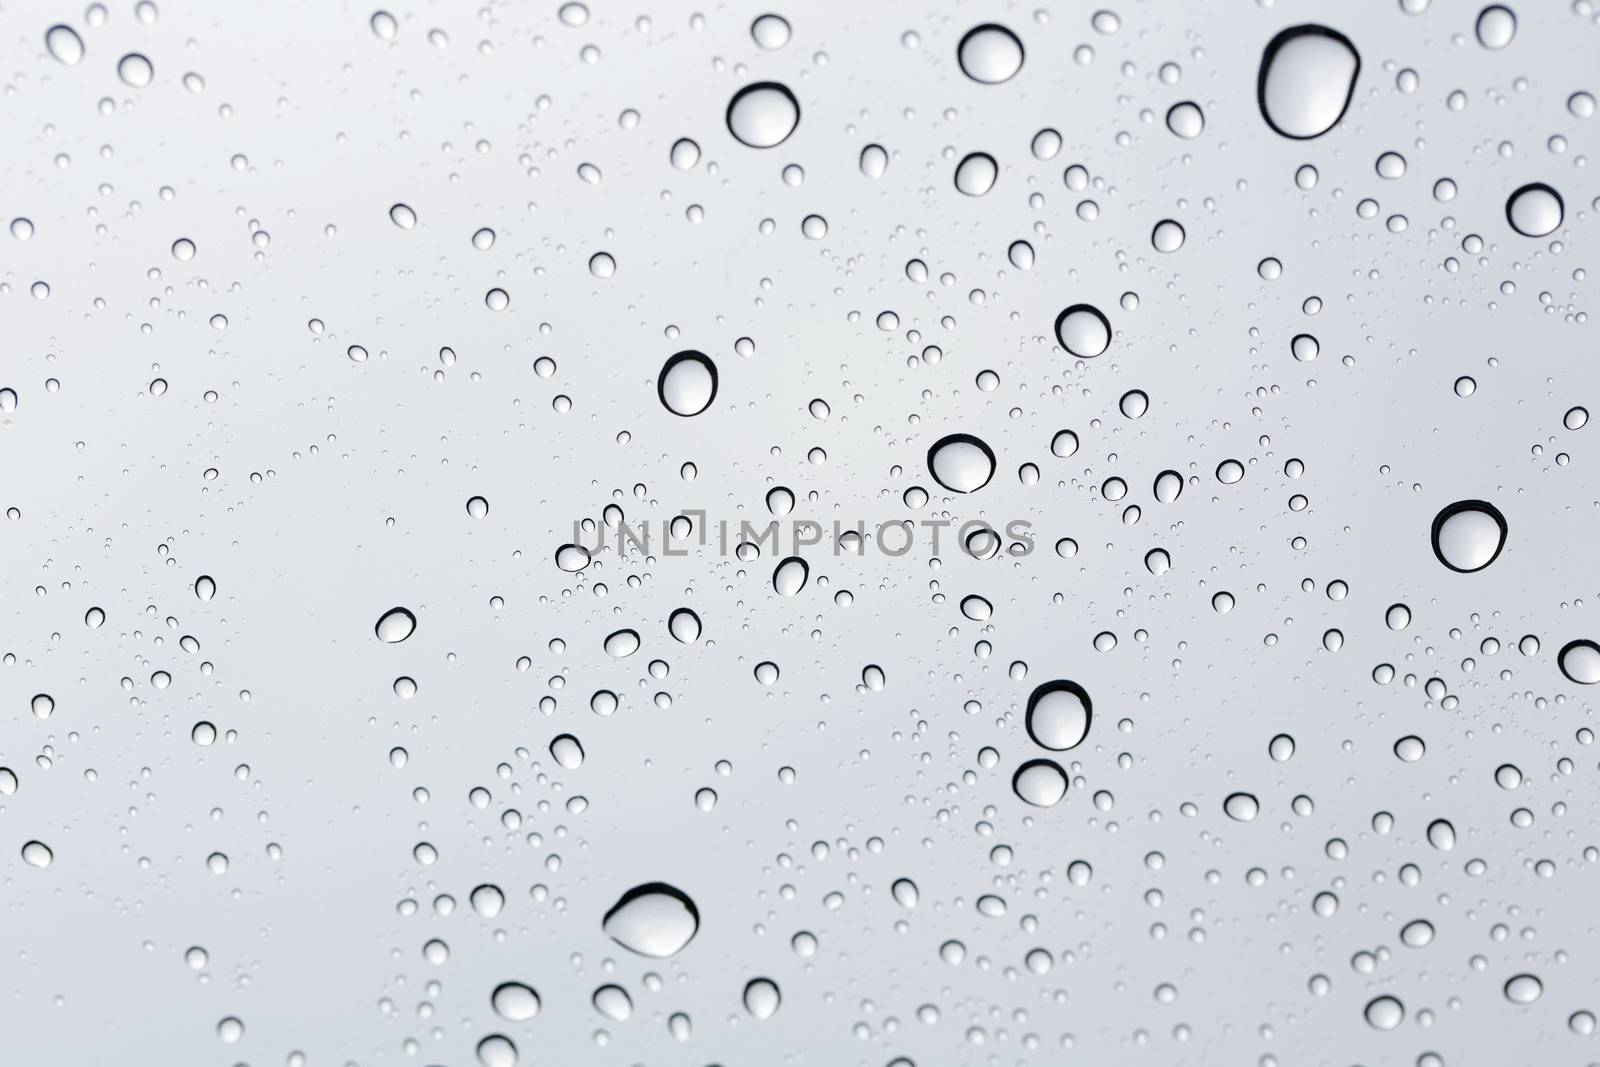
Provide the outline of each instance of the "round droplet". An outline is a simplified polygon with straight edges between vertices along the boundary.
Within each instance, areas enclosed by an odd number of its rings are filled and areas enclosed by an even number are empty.
[[[509,1038],[499,1034],[492,1034],[480,1040],[476,1047],[476,1055],[482,1067],[516,1067],[518,1060],[517,1046]]]
[[[989,446],[978,438],[967,434],[953,434],[940,439],[928,450],[927,463],[930,474],[941,486],[950,491],[965,494],[974,492],[988,484],[996,470],[996,458]]]
[[[469,900],[475,912],[482,917],[489,918],[495,917],[502,911],[505,901],[503,891],[493,884],[484,883],[474,887],[469,895]],[[537,1012],[537,1002],[533,1009]]]
[[[1282,30],[1266,45],[1259,68],[1257,91],[1259,109],[1270,127],[1279,134],[1294,139],[1309,139],[1321,136],[1337,125],[1351,102],[1361,64],[1360,57],[1350,40],[1335,30],[1317,24],[1304,24]]]
[[[1426,831],[1426,836],[1431,846],[1440,851],[1450,851],[1455,847],[1456,835],[1454,827],[1448,820],[1438,819],[1430,823]]]
[[[413,613],[404,607],[395,607],[384,613],[376,623],[375,632],[379,640],[385,643],[396,644],[404,641],[410,637],[416,628],[416,619]]]
[[[1092,720],[1092,702],[1084,687],[1073,681],[1061,679],[1048,682],[1036,687],[1028,699],[1025,722],[1028,734],[1036,744],[1053,751],[1069,750],[1082,743],[1088,733]]]
[[[1055,334],[1058,341],[1067,352],[1081,358],[1092,358],[1101,355],[1108,349],[1113,334],[1107,317],[1095,307],[1087,304],[1075,304],[1064,309],[1058,316],[1055,323]]]
[[[556,565],[560,570],[570,573],[576,573],[585,569],[591,563],[592,555],[588,549],[576,544],[568,544],[561,545],[557,550],[555,556]]]
[[[70,26],[58,24],[47,29],[45,36],[46,49],[53,58],[65,65],[77,65],[82,59],[86,50],[80,37]]]
[[[1512,977],[1505,983],[1504,994],[1507,1000],[1518,1005],[1530,1004],[1539,999],[1543,992],[1543,985],[1539,978],[1531,974],[1524,973]]]
[[[1369,1025],[1378,1031],[1393,1031],[1403,1022],[1405,1015],[1404,1005],[1397,998],[1385,995],[1377,997],[1369,1001],[1364,1010],[1364,1017]]]
[[[1010,30],[1000,24],[986,23],[972,28],[962,37],[957,49],[958,64],[963,72],[974,81],[988,85],[1003,83],[1016,75],[1024,65],[1025,53],[1021,40]]]
[[[1204,131],[1204,114],[1199,105],[1191,101],[1184,101],[1170,107],[1166,116],[1166,124],[1170,132],[1183,139],[1195,139]]]
[[[1153,246],[1157,251],[1165,254],[1174,252],[1181,248],[1186,238],[1186,233],[1182,225],[1172,219],[1165,219],[1157,223],[1152,232],[1151,241]]]
[[[775,982],[766,978],[756,978],[746,984],[743,994],[743,1003],[750,1015],[759,1020],[769,1019],[776,1013],[781,1004],[781,996],[779,988]]]
[[[798,101],[787,87],[777,82],[758,82],[742,88],[732,99],[727,107],[726,124],[731,134],[744,145],[755,148],[772,148],[786,141],[797,127],[800,117]]]
[[[149,59],[141,53],[133,52],[125,55],[117,62],[117,73],[121,81],[130,87],[140,89],[148,86],[153,78],[153,67]]]
[[[791,38],[791,27],[787,20],[780,15],[768,13],[758,16],[752,23],[750,29],[751,37],[758,46],[766,50],[776,50],[785,46]]]
[[[1448,506],[1439,512],[1432,524],[1431,537],[1434,554],[1450,570],[1460,573],[1469,573],[1481,570],[1493,563],[1502,550],[1508,533],[1506,521],[1500,511],[1489,503],[1479,500],[1462,500]]]
[[[582,765],[585,755],[584,750],[578,739],[571,734],[561,734],[550,741],[549,748],[551,755],[561,767],[570,770],[576,769]]]
[[[603,646],[605,652],[615,658],[625,658],[637,652],[641,645],[640,635],[634,629],[625,628],[613,632],[604,639]]]
[[[1476,20],[1475,31],[1479,43],[1485,48],[1491,50],[1502,50],[1511,43],[1516,33],[1517,21],[1515,14],[1507,7],[1500,5],[1490,5],[1481,10]]]
[[[682,643],[693,643],[698,640],[702,629],[701,620],[695,612],[688,608],[678,608],[670,614],[668,620],[668,629],[671,636]]]
[[[1054,435],[1051,442],[1051,453],[1059,458],[1069,458],[1077,452],[1080,443],[1077,434],[1071,430],[1061,430]]]
[[[534,1018],[539,1012],[541,1005],[540,997],[533,988],[520,982],[505,982],[495,988],[491,995],[491,1004],[495,1012],[507,1021],[522,1022]]]
[[[691,899],[675,887],[657,882],[637,886],[625,892],[602,919],[602,929],[605,934],[628,950],[649,958],[667,958],[682,950],[697,933],[700,914]]]
[[[1523,185],[1512,193],[1507,201],[1505,211],[1508,223],[1516,232],[1524,236],[1537,238],[1547,236],[1561,226],[1564,218],[1564,203],[1562,198],[1551,186],[1538,182]]]
[[[1271,758],[1276,762],[1286,762],[1293,757],[1296,746],[1294,738],[1287,734],[1277,734],[1270,740],[1268,750]]]
[[[1259,803],[1255,795],[1245,792],[1236,792],[1227,796],[1223,803],[1224,813],[1231,819],[1241,822],[1248,822],[1253,820],[1259,812]]]
[[[775,568],[772,581],[774,589],[782,596],[795,596],[805,587],[809,574],[809,565],[798,556],[790,556],[781,561]]]
[[[1408,923],[1401,929],[1400,936],[1402,943],[1408,947],[1416,948],[1425,947],[1433,941],[1435,932],[1431,923],[1426,920],[1419,919]]]
[[[1059,765],[1050,760],[1040,759],[1029,761],[1021,765],[1014,774],[1012,783],[1013,791],[1024,802],[1037,807],[1051,807],[1060,802],[1065,795],[1068,784],[1066,774]]]
[[[52,850],[42,842],[35,840],[25,842],[21,849],[21,858],[29,865],[38,868],[48,867],[54,859]]]
[[[994,157],[985,152],[974,152],[967,155],[958,163],[954,177],[954,183],[957,190],[967,196],[980,197],[988,193],[993,187],[998,176],[998,166]]]
[[[1600,645],[1589,639],[1576,639],[1566,644],[1558,653],[1558,666],[1562,674],[1570,681],[1576,684],[1589,685],[1600,683]]]
[[[49,694],[40,693],[33,696],[30,702],[30,707],[35,717],[42,720],[47,719],[52,715],[55,707],[55,702]]]
[[[695,349],[677,352],[666,361],[657,378],[658,399],[666,409],[676,415],[687,417],[699,415],[708,408],[716,396],[719,380],[717,368],[710,358]]]
[[[1153,494],[1160,503],[1171,503],[1176,501],[1181,494],[1184,486],[1184,480],[1181,474],[1174,470],[1165,470],[1158,474],[1153,485]]]
[[[602,1015],[615,1021],[624,1021],[632,1016],[633,1006],[631,999],[625,990],[613,984],[607,984],[596,989],[592,998],[592,1004]]]
[[[485,518],[489,509],[488,501],[483,496],[474,496],[469,498],[466,504],[467,513],[474,518]]]

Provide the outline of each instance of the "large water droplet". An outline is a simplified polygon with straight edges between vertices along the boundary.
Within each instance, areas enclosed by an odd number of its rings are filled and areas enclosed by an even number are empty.
[[[746,984],[743,995],[743,1002],[746,1009],[753,1017],[759,1020],[769,1019],[776,1013],[781,1003],[781,995],[778,985],[769,978],[755,978]]]
[[[1028,734],[1036,744],[1053,751],[1064,751],[1074,748],[1085,739],[1092,721],[1092,701],[1084,688],[1076,682],[1063,679],[1047,682],[1037,687],[1028,698],[1025,723]]]
[[[476,1055],[482,1067],[515,1067],[518,1062],[517,1046],[509,1038],[499,1034],[491,1034],[482,1039],[476,1047]]]
[[[1385,995],[1377,997],[1369,1001],[1364,1010],[1364,1016],[1369,1025],[1378,1031],[1389,1031],[1396,1029],[1404,1020],[1405,1010],[1401,1001],[1394,997]]]
[[[602,930],[614,941],[633,952],[650,958],[666,958],[682,950],[697,933],[700,914],[691,899],[675,887],[657,882],[637,886],[624,893],[603,918]]]
[[[958,63],[962,71],[971,79],[982,84],[998,84],[1009,80],[1019,72],[1025,59],[1025,51],[1019,38],[1008,28],[995,23],[985,23],[972,28],[962,37],[957,50]]]
[[[564,733],[557,736],[549,743],[549,751],[558,764],[568,770],[576,769],[582,765],[585,753],[579,740],[573,735]]]
[[[688,608],[680,608],[673,611],[668,617],[668,629],[671,636],[682,643],[692,643],[699,639],[702,629],[701,620],[695,612]]]
[[[791,27],[787,20],[778,14],[766,13],[753,20],[750,29],[751,37],[758,46],[766,50],[778,50],[787,44],[791,37]]]
[[[1015,794],[1026,803],[1039,807],[1050,807],[1060,802],[1065,795],[1068,783],[1065,773],[1060,766],[1051,760],[1038,759],[1023,763],[1014,774],[1012,784]]]
[[[956,189],[967,196],[980,197],[986,194],[994,187],[998,174],[998,166],[994,157],[984,152],[974,152],[967,155],[958,163],[954,177],[954,182]]]
[[[804,560],[796,556],[790,556],[781,561],[774,570],[773,579],[773,587],[782,596],[793,596],[799,593],[806,584],[809,574],[809,567]]]
[[[382,615],[376,624],[375,629],[376,636],[381,642],[393,644],[403,642],[412,635],[416,627],[416,618],[411,611],[403,607],[394,607]]]
[[[676,415],[687,417],[699,415],[708,408],[716,396],[719,380],[717,368],[710,358],[697,350],[685,350],[675,354],[666,361],[658,375],[657,384],[658,398],[666,409]]]
[[[65,65],[76,65],[82,60],[85,50],[80,36],[69,26],[59,24],[51,27],[46,31],[45,40],[47,50],[53,58]]]
[[[491,1004],[495,1012],[506,1020],[516,1022],[526,1021],[535,1017],[541,1008],[541,999],[533,988],[520,982],[510,981],[497,986],[491,994]]]
[[[988,484],[996,469],[996,458],[988,445],[975,436],[959,433],[946,436],[935,443],[928,452],[927,463],[930,474],[941,486],[950,491],[964,494],[974,492]]]
[[[1451,504],[1439,512],[1432,524],[1431,537],[1434,554],[1447,568],[1460,573],[1476,572],[1490,565],[1499,556],[1509,531],[1504,517],[1495,506],[1480,500],[1463,500]]]
[[[1589,639],[1576,639],[1566,644],[1560,651],[1557,658],[1559,670],[1569,680],[1580,685],[1592,685],[1600,682],[1600,645]]]
[[[1245,792],[1236,792],[1227,796],[1223,803],[1224,814],[1235,821],[1244,822],[1252,821],[1259,812],[1259,803],[1255,795]]]
[[[1325,134],[1340,122],[1351,100],[1361,64],[1360,57],[1349,38],[1323,25],[1305,24],[1281,30],[1265,47],[1260,66],[1257,92],[1260,111],[1273,131],[1293,139],[1311,139]]]
[[[738,91],[727,106],[726,121],[730,133],[741,143],[754,148],[771,148],[783,143],[794,131],[801,117],[797,100],[787,87],[777,82],[758,82],[745,87]]]
[[[54,856],[52,850],[42,842],[35,840],[25,842],[21,849],[21,858],[29,865],[38,868],[48,867],[53,861]]]
[[[1505,983],[1504,994],[1507,1000],[1520,1005],[1530,1004],[1539,999],[1543,992],[1543,985],[1539,978],[1531,974],[1524,973],[1512,977]]]
[[[1112,334],[1108,319],[1099,309],[1087,304],[1076,304],[1068,307],[1059,314],[1055,323],[1055,334],[1059,343],[1068,353],[1081,358],[1092,358],[1103,354],[1109,346]]]
[[[133,52],[125,55],[118,61],[117,70],[119,78],[128,86],[134,88],[145,88],[153,81],[153,67],[149,59],[141,53]]]
[[[1561,196],[1551,187],[1543,183],[1535,182],[1523,186],[1514,191],[1507,200],[1505,211],[1508,223],[1516,232],[1524,236],[1537,238],[1547,236],[1561,226],[1564,218],[1564,203]]]
[[[1491,50],[1501,50],[1511,43],[1516,33],[1517,21],[1515,14],[1507,7],[1497,4],[1487,6],[1480,11],[1475,24],[1475,34],[1480,44],[1485,48]]]

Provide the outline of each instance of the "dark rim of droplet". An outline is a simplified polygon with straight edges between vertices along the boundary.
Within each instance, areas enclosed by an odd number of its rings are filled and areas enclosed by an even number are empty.
[[[1362,67],[1361,56],[1351,40],[1340,32],[1319,24],[1302,24],[1284,29],[1272,38],[1264,49],[1259,69],[1257,91],[1258,108],[1264,120],[1273,131],[1284,137],[1296,140],[1310,140],[1322,136],[1338,127],[1351,104]],[[1316,134],[1302,135],[1286,132],[1273,123],[1266,105],[1266,84],[1269,71],[1277,52],[1294,40],[1309,35],[1328,37],[1345,46],[1354,58],[1355,65],[1346,94],[1336,118],[1326,129]]]
[[[801,112],[800,106],[792,91],[784,84],[773,81],[763,81],[747,85],[734,94],[729,103],[725,116],[725,125],[731,135],[740,143],[749,147],[761,149],[773,148],[785,142],[798,128]],[[785,96],[794,108],[795,124],[779,141],[769,145],[756,145],[743,140],[734,130],[733,121],[733,113],[739,102],[752,93],[764,90],[774,90]]]
[[[1558,666],[1563,676],[1575,684],[1584,685],[1590,685],[1596,683],[1583,681],[1573,677],[1566,669],[1566,658],[1570,652],[1579,649],[1588,649],[1600,657],[1600,645],[1591,639],[1581,638],[1570,641],[1561,648],[1556,657]]]
[[[680,417],[694,417],[708,410],[715,399],[719,386],[719,375],[715,363],[701,351],[691,349],[678,352],[669,358],[663,365],[657,379],[658,398],[664,408],[671,413]],[[695,412],[689,413],[678,412],[669,405],[665,393],[667,379],[671,371],[680,364],[691,361],[701,364],[709,373],[711,384],[711,390],[704,407]]]
[[[650,882],[638,885],[626,891],[604,915],[602,921],[602,927],[610,923],[613,917],[634,901],[647,896],[665,895],[677,901],[687,910],[694,924],[694,930],[691,934],[691,940],[698,931],[700,919],[698,909],[691,898],[682,891],[669,884],[661,882]]]
[[[997,461],[994,452],[984,441],[970,434],[956,433],[941,438],[930,447],[927,456],[927,467],[934,481],[951,492],[974,492],[986,486],[992,478],[997,467]],[[983,482],[969,490],[960,490],[945,484],[934,473],[934,456],[945,446],[958,443],[966,443],[977,447],[989,461],[990,472]]]
[[[1490,503],[1480,500],[1461,500],[1442,509],[1434,519],[1431,527],[1430,542],[1436,557],[1446,568],[1457,573],[1473,573],[1485,569],[1495,561],[1503,550],[1508,538],[1508,525],[1501,511]],[[1454,566],[1440,551],[1439,539],[1443,526],[1451,517],[1466,511],[1480,511],[1490,516],[1498,526],[1500,537],[1495,550],[1485,562],[1477,567],[1465,569]]]
[[[1086,690],[1076,682],[1064,679],[1058,679],[1038,685],[1028,697],[1025,725],[1030,738],[1041,747],[1053,751],[1067,751],[1086,740],[1093,720],[1092,700]],[[1073,745],[1061,749],[1045,743],[1036,735],[1033,726],[1033,719],[1036,708],[1043,698],[1055,692],[1068,692],[1077,697],[1082,703],[1085,713],[1085,724],[1083,737]]]
[[[1067,780],[1065,772],[1061,766],[1053,760],[1045,759],[1033,759],[1025,762],[1019,766],[1013,776],[1012,783],[1013,791],[1018,797],[1031,806],[1046,807],[1051,805],[1041,805],[1035,804],[1025,796],[1018,787],[1021,779],[1027,772],[1037,767],[1048,767],[1058,774],[1064,784]]]
[[[997,23],[983,23],[972,28],[961,38],[956,51],[958,65],[964,74],[978,84],[989,85],[1003,84],[1015,77],[1026,63],[1026,49],[1019,37],[1007,27]],[[997,31],[1010,39],[1016,46],[1021,57],[1018,64],[1017,71],[1005,78],[998,81],[992,81],[978,77],[960,61],[969,41],[979,34],[988,31]]]
[[[1109,349],[1112,332],[1108,317],[1095,306],[1083,303],[1069,306],[1059,313],[1055,321],[1055,335],[1062,348],[1070,354],[1079,358],[1094,358]],[[1105,330],[1107,338],[1107,346],[1102,352],[1091,355],[1076,352],[1066,343],[1062,335],[1062,327],[1067,318],[1078,312],[1086,312],[1098,319]]]
[[[1558,191],[1544,182],[1532,182],[1519,187],[1506,200],[1505,213],[1508,224],[1517,234],[1527,237],[1542,237],[1550,234],[1531,234],[1518,228],[1513,218],[1512,207],[1523,195],[1536,191],[1544,191],[1554,198],[1560,215],[1556,228],[1561,226],[1565,219],[1564,200]],[[1554,229],[1548,232],[1554,233]]]

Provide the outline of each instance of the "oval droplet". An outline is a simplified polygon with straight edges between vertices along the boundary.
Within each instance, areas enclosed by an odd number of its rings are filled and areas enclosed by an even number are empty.
[[[726,126],[735,139],[746,146],[763,149],[775,147],[788,139],[798,125],[800,110],[797,100],[787,87],[777,82],[758,82],[740,89],[730,101],[726,114]]]
[[[1491,504],[1480,500],[1463,500],[1450,504],[1439,512],[1432,523],[1431,538],[1434,554],[1450,570],[1460,573],[1472,573],[1483,569],[1493,563],[1502,550],[1508,533],[1506,521],[1501,512]]]
[[[1066,774],[1058,764],[1051,760],[1037,759],[1022,764],[1014,774],[1012,784],[1014,793],[1027,804],[1037,807],[1052,807],[1064,798],[1068,784]]]
[[[1026,730],[1034,742],[1044,748],[1054,751],[1070,750],[1083,742],[1092,723],[1092,701],[1084,688],[1073,680],[1059,679],[1037,686],[1028,698],[1025,721]]]
[[[1108,319],[1098,308],[1087,304],[1076,304],[1068,307],[1059,314],[1055,323],[1055,334],[1058,341],[1067,352],[1081,358],[1093,358],[1102,354],[1108,349],[1112,335]]]
[[[1285,29],[1272,38],[1264,50],[1259,69],[1257,92],[1259,110],[1270,127],[1282,136],[1301,140],[1319,137],[1336,127],[1350,104],[1361,65],[1360,56],[1348,38],[1324,25],[1304,24]]]
[[[602,931],[618,944],[637,954],[652,958],[667,958],[682,950],[697,933],[700,915],[692,900],[680,890],[665,883],[656,882],[638,885],[624,893],[602,919]]]
[[[988,484],[996,469],[996,456],[986,443],[972,435],[957,433],[942,438],[929,449],[927,460],[929,472],[936,482],[949,491],[965,494],[974,492]]]
[[[962,37],[957,49],[958,64],[965,75],[976,82],[987,85],[1000,84],[1013,78],[1024,65],[1025,51],[1019,38],[1009,28],[993,23],[985,23],[972,28]]]
[[[692,417],[703,413],[713,401],[718,389],[719,378],[716,366],[710,358],[697,350],[684,350],[673,355],[664,364],[657,378],[658,399],[667,410],[680,417]]]
[[[404,641],[412,635],[416,627],[416,618],[411,611],[403,607],[394,607],[382,615],[375,625],[375,633],[378,639],[385,643],[396,644]]]

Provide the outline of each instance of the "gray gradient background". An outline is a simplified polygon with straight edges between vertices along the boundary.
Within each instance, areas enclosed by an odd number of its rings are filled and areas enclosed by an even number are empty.
[[[400,4],[394,41],[374,36],[366,6],[163,2],[152,26],[118,0],[99,30],[74,6],[25,1],[0,9],[4,213],[34,221],[31,241],[0,237],[1,378],[21,399],[0,421],[0,574],[0,759],[22,782],[0,805],[0,1024],[6,1064],[312,1064],[469,1064],[484,1033],[506,1032],[532,1064],[1149,1064],[1410,1064],[1431,1049],[1451,1065],[1594,1063],[1600,1047],[1567,1027],[1573,1010],[1600,1011],[1595,750],[1578,743],[1593,702],[1554,665],[1563,642],[1595,633],[1593,428],[1567,433],[1561,413],[1600,395],[1588,311],[1592,125],[1567,112],[1567,95],[1595,85],[1600,27],[1560,3],[1519,5],[1516,41],[1492,54],[1472,40],[1475,5],[1439,0],[1415,18],[1393,3],[1117,3],[1118,33],[1095,33],[1089,5],[823,3],[785,10],[795,36],[774,53],[751,42],[752,6],[595,5],[586,26],[563,26],[553,4]],[[812,580],[796,599],[771,591],[772,558],[601,558],[580,577],[552,565],[574,522],[612,503],[659,524],[684,508],[759,521],[774,483],[822,523],[903,519],[908,486],[935,492],[923,515],[1031,519],[1039,548],[1025,559],[809,554]],[[1343,29],[1364,57],[1354,103],[1339,129],[1311,143],[1274,136],[1253,100],[1260,49],[1280,27],[1309,19]],[[1029,810],[1010,792],[1011,771],[1037,754],[1020,721],[1030,688],[1056,676],[1087,686],[1097,714],[1061,806]],[[673,960],[637,959],[601,934],[601,914],[631,884],[676,883],[700,906],[700,935]],[[1428,522],[1462,496],[1494,500],[1511,524],[1507,550],[1485,573],[1449,574],[1429,552]],[[804,110],[795,136],[767,152],[739,146],[722,126],[731,93],[767,77],[790,85]],[[979,434],[1000,458],[986,490],[951,500],[927,477],[927,445],[951,431]],[[974,85],[953,62],[961,33],[992,18],[1018,31],[1029,60],[1007,85]],[[718,361],[722,389],[709,413],[680,420],[659,407],[654,373],[684,346]],[[1519,238],[1504,223],[1505,195],[1537,179],[1564,192],[1567,224],[1547,241]],[[1054,315],[1079,300],[1104,307],[1118,332],[1110,353],[1078,364],[1054,346]],[[509,978],[537,987],[544,1010],[527,1024],[497,1020],[488,993]],[[976,149],[1002,163],[994,191],[969,200],[951,186],[955,160]],[[757,974],[780,983],[782,1010],[757,1023],[738,998]],[[62,67],[42,47],[55,21],[84,35],[84,63]],[[1205,107],[1204,135],[1181,142],[1160,118],[1183,98]],[[387,647],[371,627],[395,603],[417,612],[416,636]],[[634,1018],[614,1024],[588,1004],[604,981],[631,991]],[[1406,1002],[1401,1029],[1372,1031],[1361,1007],[1382,992]],[[140,91],[116,80],[117,57],[147,53],[157,77]],[[686,605],[705,621],[699,644],[677,645],[664,618]],[[562,771],[545,747],[561,731],[581,737],[587,762]],[[466,894],[488,880],[508,897],[496,920],[474,916]],[[1158,256],[1148,233],[1165,216],[1188,228],[1181,251]],[[1513,1006],[1501,986],[1519,971],[1543,978],[1542,999]],[[607,658],[601,638],[628,625],[645,639],[631,660]],[[1261,797],[1261,817],[1234,824],[1220,802],[1238,788]],[[1164,467],[1194,478],[1175,505],[1150,495]],[[672,169],[667,148],[684,135],[704,148],[694,171]],[[1456,850],[1434,852],[1422,832],[1438,816],[1456,824]],[[1398,929],[1418,917],[1438,929],[1430,947],[1403,948]],[[872,140],[893,154],[877,182],[856,165]],[[1421,763],[1397,761],[1392,742],[1414,732],[1429,744]],[[199,718],[237,735],[201,749],[188,736]],[[1028,151],[1046,124],[1066,140],[1049,163]],[[1385,149],[1410,161],[1399,182],[1373,173]],[[957,610],[969,592],[995,603],[986,625]],[[1152,397],[1138,422],[1116,412],[1131,387]],[[611,719],[588,711],[599,687],[624,696]],[[18,858],[32,837],[55,850],[45,870]],[[1320,337],[1316,363],[1289,356],[1297,332]],[[909,914],[888,892],[902,876],[922,890]],[[1437,675],[1461,701],[1447,711],[1422,690]],[[1038,250],[1031,272],[1005,261],[1019,237]],[[1048,448],[1064,426],[1084,442],[1070,460]],[[1094,176],[1081,196],[1061,183],[1074,161]],[[1292,762],[1267,757],[1277,732],[1298,739]],[[1512,794],[1492,780],[1505,761],[1528,779]],[[1232,487],[1211,476],[1226,457],[1249,468]],[[1175,567],[1154,578],[1141,560],[1159,545]],[[1411,605],[1409,630],[1383,626],[1393,601]],[[1043,977],[1022,965],[1035,946],[1057,960]],[[1113,473],[1132,489],[1113,505],[1097,489]],[[788,946],[802,928],[821,942],[809,961]],[[619,263],[609,280],[585,269],[602,249]],[[1009,901],[1004,918],[975,911],[984,892]],[[409,232],[387,218],[397,200],[420,216]],[[668,1036],[671,1012],[693,1017],[687,1043]],[[230,1014],[248,1028],[233,1046],[215,1033]],[[948,937],[968,946],[959,968],[938,958]],[[800,235],[809,213],[829,219],[825,240]],[[859,687],[869,662],[888,674],[882,692]],[[928,343],[945,351],[936,367],[906,363]],[[421,958],[435,936],[452,948],[442,967]],[[1331,919],[1310,908],[1323,889],[1342,900]],[[36,691],[56,698],[47,722],[27,708]],[[751,677],[761,659],[782,667],[775,687]]]

